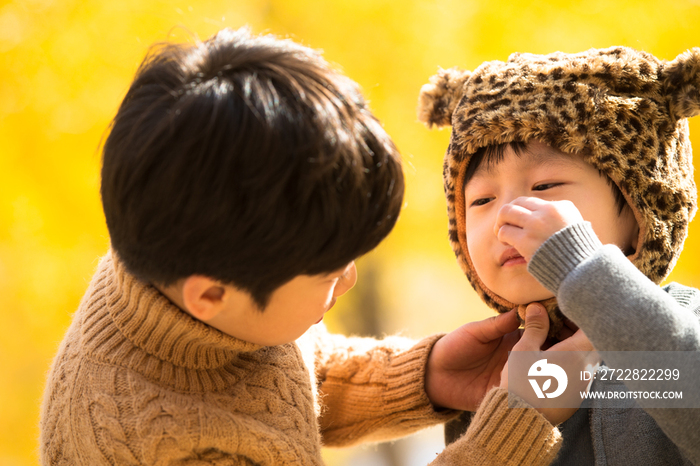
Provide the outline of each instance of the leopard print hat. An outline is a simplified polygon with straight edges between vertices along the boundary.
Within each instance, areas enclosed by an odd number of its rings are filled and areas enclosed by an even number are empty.
[[[444,188],[448,203],[449,237],[458,262],[476,291],[488,305],[502,313],[515,306],[486,288],[474,271],[466,246],[463,178],[470,158],[480,147],[516,141],[538,140],[568,153],[581,153],[586,161],[605,174],[619,187],[635,214],[640,230],[637,250],[630,260],[652,281],[659,283],[669,274],[681,252],[689,224],[695,213],[697,199],[687,118],[700,114],[700,48],[693,48],[669,62],[627,47],[614,47],[571,54],[558,52],[547,55],[515,53],[506,62],[494,61],[484,63],[472,72],[454,68],[439,71],[420,91],[418,118],[429,127],[452,125],[452,131],[444,162]],[[552,320],[551,335],[561,326],[561,316],[552,298],[545,303]]]

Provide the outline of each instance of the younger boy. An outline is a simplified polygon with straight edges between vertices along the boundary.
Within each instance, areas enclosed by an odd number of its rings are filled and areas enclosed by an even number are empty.
[[[337,299],[356,283],[355,258],[374,248],[391,231],[401,208],[404,186],[399,154],[375,117],[370,113],[355,83],[332,70],[317,53],[288,41],[250,35],[246,30],[224,30],[207,41],[192,46],[163,45],[144,60],[114,120],[104,147],[101,193],[112,249],[100,264],[55,359],[48,379],[41,415],[41,463],[47,465],[321,465],[321,445],[338,446],[398,437],[454,417],[454,409],[473,409],[489,388],[497,384],[509,350],[518,338],[515,313],[465,326],[447,336],[434,335],[418,342],[396,337],[379,341],[328,335],[319,323]]]
[[[452,125],[452,135],[445,159],[444,174],[453,249],[470,282],[487,304],[501,312],[535,301],[546,306],[555,334],[562,325],[562,314],[579,326],[596,349],[607,351],[700,351],[700,291],[673,283],[662,288],[656,286],[669,274],[679,255],[697,205],[687,118],[700,113],[700,49],[693,49],[668,62],[623,46],[574,54],[555,53],[548,55],[513,54],[507,62],[487,62],[472,72],[453,69],[442,71],[421,90],[419,118],[428,125]],[[561,426],[564,442],[555,464],[700,464],[700,412],[696,409],[605,409],[594,402],[590,410],[580,410]],[[591,390],[642,390],[641,381],[626,381],[624,386],[613,387],[596,380]],[[503,387],[487,394],[486,403],[496,397]],[[540,448],[534,444],[520,445],[520,449]],[[605,360],[615,368],[616,360]]]

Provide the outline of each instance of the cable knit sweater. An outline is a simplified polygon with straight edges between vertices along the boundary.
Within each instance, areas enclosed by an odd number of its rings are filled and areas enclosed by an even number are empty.
[[[187,315],[151,286],[136,279],[110,254],[101,262],[54,361],[45,391],[41,420],[41,462],[45,465],[251,465],[321,464],[321,445],[338,446],[395,438],[455,417],[455,411],[435,411],[424,392],[424,371],[428,355],[439,334],[417,342],[397,337],[379,340],[331,335],[319,324],[294,343],[266,348],[233,338]],[[508,410],[503,390],[493,390],[483,402],[479,419],[465,436],[438,456],[433,464],[503,464],[504,453],[517,465],[526,454],[547,464],[557,449],[558,431],[532,410]],[[530,444],[538,445],[537,452],[530,451]]]

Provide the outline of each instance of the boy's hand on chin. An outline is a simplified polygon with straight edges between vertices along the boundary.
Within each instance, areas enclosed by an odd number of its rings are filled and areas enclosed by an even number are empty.
[[[435,407],[462,410],[475,411],[479,403],[490,389],[499,385],[502,370],[508,358],[508,353],[520,337],[519,322],[515,308],[509,312],[480,321],[466,324],[443,337],[435,343],[429,356],[425,373],[425,389],[429,399]]]
[[[546,357],[548,351],[566,351],[589,352],[594,351],[593,346],[580,328],[563,340],[549,347],[546,345],[549,326],[549,319],[543,305],[534,303],[527,306],[525,328],[520,341],[513,347],[512,351],[542,351],[542,357]],[[579,408],[536,408],[552,425],[557,425],[569,419]],[[533,391],[526,390],[512,392],[529,403],[535,404],[536,396]],[[502,370],[500,387],[508,389],[508,365],[506,364]],[[571,373],[578,373],[578,370],[582,370],[590,363],[590,359],[581,359],[579,368]],[[574,392],[585,391],[585,383]],[[573,331],[571,327],[567,326],[569,332]],[[571,385],[577,381],[570,380]]]
[[[529,262],[539,247],[552,235],[569,225],[582,222],[583,219],[579,211],[571,201],[547,201],[533,197],[520,197],[502,206],[497,215],[494,231],[500,241],[512,246]]]

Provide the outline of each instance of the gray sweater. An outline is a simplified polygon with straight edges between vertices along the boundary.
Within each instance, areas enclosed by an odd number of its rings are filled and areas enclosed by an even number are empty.
[[[529,265],[529,270],[540,282],[554,293],[564,314],[582,328],[598,351],[700,351],[700,290],[673,283],[660,288],[636,269],[616,246],[603,246],[594,233],[589,222],[569,226],[554,235],[538,250]],[[700,464],[700,409],[642,409],[631,399],[627,409],[605,408],[605,400],[588,399],[571,418],[559,426],[563,437],[563,445],[553,465],[580,466],[642,465],[646,466]],[[459,418],[445,425],[445,443],[452,443],[467,430],[473,413],[466,412]],[[591,392],[642,390],[641,382],[627,381],[628,386],[620,382],[596,380],[591,387]],[[619,362],[608,353],[605,362],[611,367],[620,367]],[[700,380],[700,374],[695,374],[695,380]]]
[[[540,247],[529,264],[528,270],[546,287],[555,294],[562,312],[582,329],[598,351],[700,351],[700,291],[673,283],[662,288],[653,283],[635,267],[615,245],[601,245],[588,222],[570,226],[555,234]],[[564,442],[555,464],[570,465],[659,465],[700,464],[700,409],[641,409],[637,406],[626,409],[603,408],[603,400],[588,400],[573,417],[561,425]],[[608,382],[595,381],[591,391],[609,391],[646,390],[643,381]],[[622,367],[621,361],[615,361],[614,353],[606,356],[605,363],[612,367]]]

